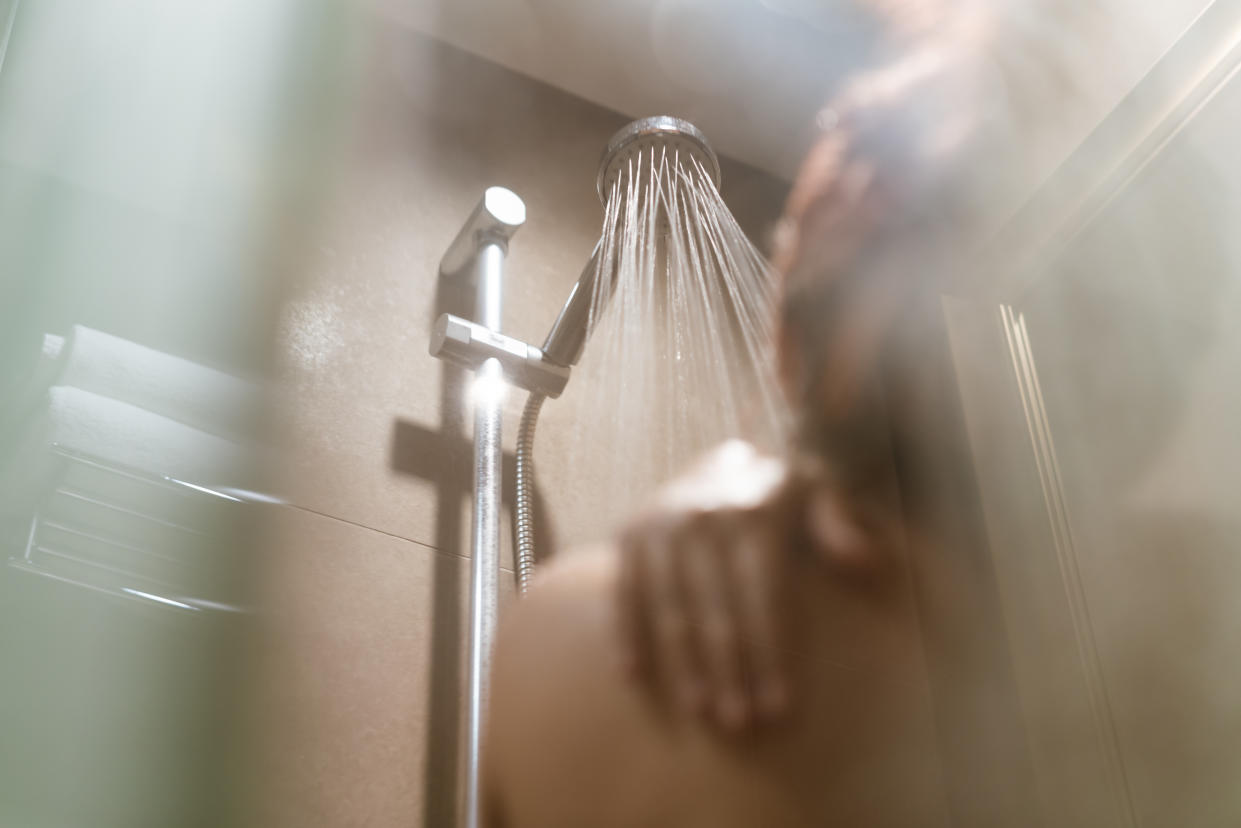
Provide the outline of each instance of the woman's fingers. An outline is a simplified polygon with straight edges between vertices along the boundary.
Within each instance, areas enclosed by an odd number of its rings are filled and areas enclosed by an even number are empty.
[[[724,444],[693,469],[663,488],[649,511],[630,526],[621,538],[618,598],[621,653],[632,674],[656,691],[665,691],[684,709],[708,713],[712,721],[730,730],[781,711],[788,693],[780,652],[784,644],[779,614],[789,527],[800,522],[786,464],[736,441]]]
[[[704,530],[686,540],[681,558],[685,562],[687,603],[692,612],[691,633],[709,690],[710,702],[708,711],[726,729],[739,729],[750,721],[754,705],[749,693],[735,602],[732,596],[737,585],[730,583],[728,558],[733,552],[723,534]]]
[[[703,702],[704,694],[697,650],[691,639],[691,622],[684,590],[685,584],[681,556],[664,538],[656,537],[646,543],[643,567],[644,585],[652,605],[651,610],[653,633],[654,661],[672,696],[687,711],[697,711]]]
[[[744,642],[745,661],[749,668],[755,712],[765,718],[776,718],[787,708],[790,694],[783,655],[784,639],[783,593],[786,575],[784,556],[777,545],[780,541],[779,534],[765,527],[750,527],[738,535],[729,558],[733,574],[738,640]]]
[[[758,721],[776,719],[788,709],[794,692],[787,657],[791,627],[786,597],[793,546],[840,574],[865,575],[876,570],[883,539],[875,534],[884,523],[835,486],[817,464],[791,467],[738,445],[724,445],[705,465],[666,487],[653,508],[629,528],[620,540],[619,604],[620,652],[632,675],[686,711],[704,713],[722,729],[737,729]]]
[[[646,534],[637,530],[632,530],[621,535],[619,546],[618,604],[617,608],[620,637],[619,641],[621,662],[625,670],[631,677],[640,678],[648,675],[651,663],[650,652],[652,644],[650,624],[652,615],[645,586],[646,578],[643,572],[646,554]]]

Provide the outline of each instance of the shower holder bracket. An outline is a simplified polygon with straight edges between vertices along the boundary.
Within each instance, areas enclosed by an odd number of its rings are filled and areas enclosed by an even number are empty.
[[[568,381],[570,369],[547,360],[539,348],[499,333],[475,322],[445,313],[440,316],[433,329],[429,351],[432,356],[475,370],[488,359],[495,358],[500,362],[506,379],[512,384],[531,392],[554,398],[560,395]]]

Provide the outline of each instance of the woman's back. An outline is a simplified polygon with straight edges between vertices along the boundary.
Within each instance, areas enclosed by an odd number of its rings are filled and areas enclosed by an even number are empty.
[[[798,691],[791,714],[778,725],[731,737],[671,709],[652,693],[625,679],[614,657],[616,560],[611,551],[573,555],[549,568],[536,588],[507,617],[496,654],[487,749],[486,789],[488,824],[497,828],[606,828],[610,826],[903,826],[946,825],[925,672],[912,599],[902,567],[892,566],[888,575],[864,581],[835,577],[813,562],[803,561],[790,596],[798,623],[797,652],[787,655]]]

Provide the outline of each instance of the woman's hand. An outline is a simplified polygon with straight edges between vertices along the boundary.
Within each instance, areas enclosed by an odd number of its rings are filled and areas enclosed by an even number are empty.
[[[783,461],[762,455],[746,443],[731,440],[707,455],[699,464],[660,491],[653,505],[628,527],[621,537],[620,611],[625,659],[635,676],[661,684],[686,711],[705,715],[727,729],[739,729],[758,720],[776,718],[788,707],[791,691],[783,657],[789,633],[785,596],[789,567],[794,551],[812,554],[830,551],[829,557],[843,564],[865,556],[865,545],[849,514],[829,490],[811,476],[793,473]]]

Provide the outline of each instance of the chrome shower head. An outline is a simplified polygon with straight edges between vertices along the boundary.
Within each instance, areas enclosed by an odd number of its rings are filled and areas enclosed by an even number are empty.
[[[654,116],[632,122],[615,133],[609,141],[601,159],[597,181],[598,196],[605,205],[616,181],[636,167],[639,158],[645,158],[648,166],[661,148],[666,149],[670,157],[680,159],[681,164],[691,166],[696,160],[718,188],[720,181],[720,168],[718,159],[702,132],[685,120],[669,116]],[[547,359],[561,366],[572,366],[579,360],[585,344],[596,283],[602,277],[605,281],[608,298],[615,287],[615,272],[602,273],[607,264],[601,261],[603,242],[601,238],[542,347],[542,352]]]
[[[720,168],[718,158],[701,131],[688,121],[670,116],[654,116],[633,121],[615,133],[608,142],[601,159],[597,180],[597,190],[600,200],[605,203],[614,183],[631,168],[630,163],[644,153],[650,159],[661,149],[696,160],[708,174],[717,188],[720,183]]]

